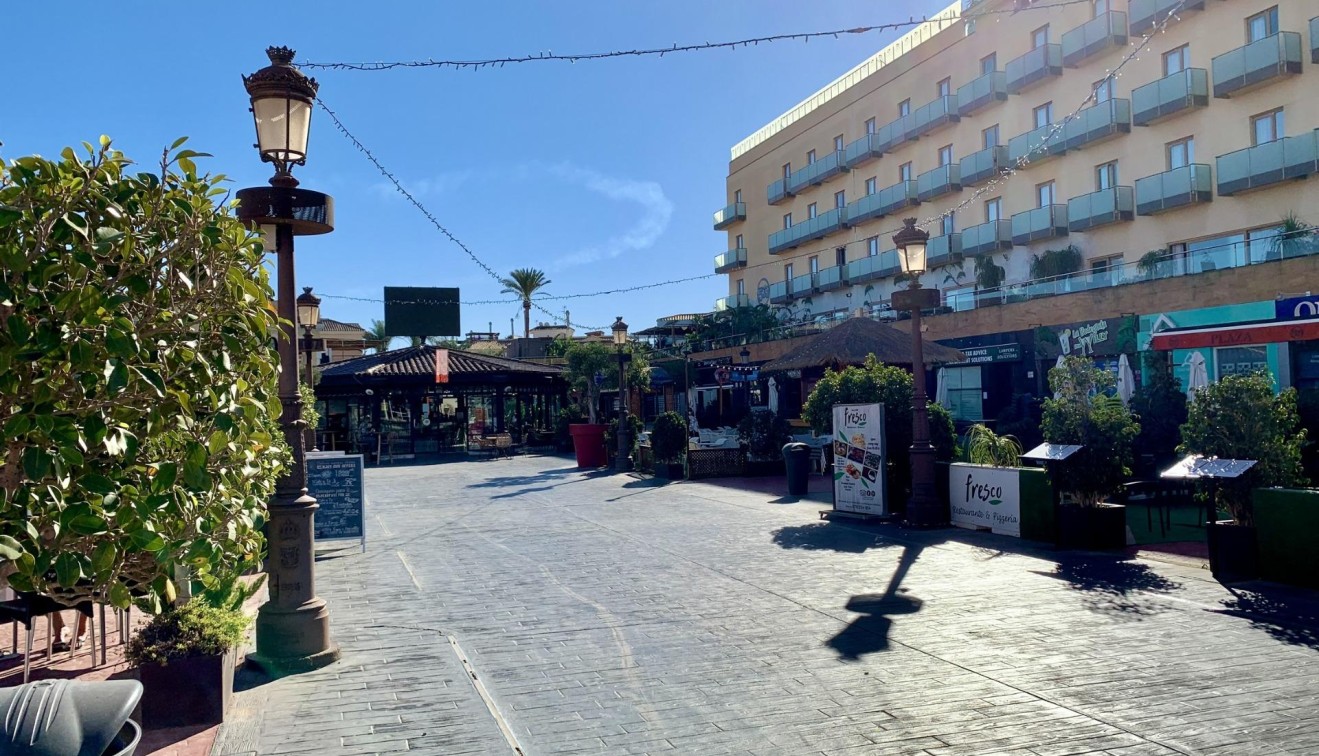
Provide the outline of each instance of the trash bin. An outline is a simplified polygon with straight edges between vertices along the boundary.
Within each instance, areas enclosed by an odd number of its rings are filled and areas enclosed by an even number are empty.
[[[810,467],[810,448],[806,443],[794,442],[782,446],[782,452],[785,462],[787,479],[788,495],[793,496],[805,496],[808,491],[808,479]]]
[[[123,680],[88,682],[64,680],[44,680],[0,690],[0,710],[7,713],[0,721],[0,743],[6,744],[3,753],[18,756],[133,756],[141,735],[140,727],[129,718],[142,694],[142,684],[135,680]]]

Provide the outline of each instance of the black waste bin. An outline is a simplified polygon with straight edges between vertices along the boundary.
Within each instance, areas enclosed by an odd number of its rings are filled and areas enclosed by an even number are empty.
[[[17,756],[132,756],[140,742],[141,730],[129,717],[137,705],[142,693],[141,683],[134,680],[87,682],[64,680],[43,680],[7,689],[0,689],[0,711],[7,713],[0,721],[0,752]]]
[[[808,479],[810,468],[810,448],[806,443],[794,442],[782,446],[782,452],[785,462],[787,478],[788,496],[805,496],[808,491]]]

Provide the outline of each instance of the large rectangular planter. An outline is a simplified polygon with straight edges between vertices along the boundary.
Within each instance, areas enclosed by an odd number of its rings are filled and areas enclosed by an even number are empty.
[[[232,649],[222,656],[200,657],[172,661],[168,665],[146,664],[137,668],[138,677],[143,686],[143,694],[140,702],[143,726],[152,729],[198,725],[213,725],[222,723],[232,696],[234,670],[237,651]]]
[[[957,526],[990,530],[995,533],[1034,540],[1053,541],[1055,531],[1052,489],[1045,471],[1034,468],[1000,468],[960,463],[948,464],[947,474],[940,474],[941,499],[948,504],[951,523]]]
[[[1234,582],[1255,579],[1260,576],[1260,554],[1255,527],[1234,524],[1230,521],[1219,521],[1207,527],[1207,539],[1211,571],[1215,578],[1223,582]]]
[[[1059,506],[1057,510],[1057,543],[1060,548],[1088,550],[1116,550],[1126,548],[1126,524],[1125,509],[1124,505],[1103,503],[1095,507],[1086,507],[1070,505]]]
[[[1259,571],[1262,578],[1281,583],[1319,589],[1319,490],[1269,488],[1253,490],[1254,521],[1259,554]]]

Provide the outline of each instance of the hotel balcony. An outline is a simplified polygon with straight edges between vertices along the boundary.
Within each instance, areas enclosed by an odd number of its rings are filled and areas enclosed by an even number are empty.
[[[1303,178],[1319,172],[1319,131],[1312,131],[1305,134],[1261,144],[1217,157],[1217,193],[1221,196],[1231,196],[1250,190],[1273,185],[1289,180]]]
[[[1068,209],[1066,205],[1048,205],[1024,212],[1015,214],[1011,218],[1011,229],[1013,245],[1024,246],[1035,241],[1068,235]]]
[[[1131,129],[1131,102],[1126,99],[1112,99],[1082,110],[1064,127],[1065,148],[1069,150],[1078,149],[1105,141],[1120,134],[1129,133]]]
[[[769,301],[773,304],[784,304],[791,300],[789,293],[787,282],[776,282],[769,285]]]
[[[742,202],[735,202],[714,213],[713,220],[713,226],[714,230],[722,230],[735,222],[745,220],[746,214],[746,205]]]
[[[1193,109],[1207,107],[1209,102],[1208,70],[1199,68],[1189,68],[1137,88],[1132,92],[1133,124],[1137,126],[1148,126],[1180,113],[1188,112]]]
[[[927,270],[932,270],[937,267],[960,261],[963,257],[962,240],[960,233],[955,232],[930,238],[927,243],[927,258],[926,262]]]
[[[715,311],[721,311],[743,307],[748,307],[751,303],[750,296],[746,294],[738,294],[717,299],[715,303]]]
[[[877,255],[865,257],[847,264],[846,278],[850,284],[857,284],[889,277],[896,275],[901,272],[901,266],[896,249],[884,251]]]
[[[1297,32],[1284,31],[1214,57],[1212,61],[1213,93],[1216,98],[1228,98],[1301,72],[1302,58],[1301,35]]]
[[[1128,21],[1126,13],[1113,11],[1102,14],[1064,34],[1062,38],[1063,65],[1074,68],[1090,58],[1112,48],[1126,46],[1128,38]]]
[[[1319,17],[1314,17],[1309,22],[1309,34],[1311,53],[1311,62],[1315,64],[1319,64]]]
[[[1071,198],[1066,205],[1069,232],[1082,232],[1097,227],[1121,221],[1132,221],[1135,215],[1134,190],[1129,186],[1118,186]]]
[[[934,132],[945,126],[958,122],[960,118],[956,96],[941,96],[911,113],[911,122],[906,132],[906,139],[915,140]]]
[[[789,228],[778,231],[770,235],[768,241],[769,253],[775,254],[795,247],[806,241],[822,238],[843,228],[847,215],[846,208],[836,208],[795,224]]]
[[[918,176],[917,181],[917,199],[922,202],[928,201],[952,192],[961,190],[960,175],[960,164],[953,163],[928,171]]]
[[[747,250],[744,248],[735,248],[714,258],[715,264],[715,273],[725,273],[735,269],[745,267],[747,263]]]
[[[767,202],[772,205],[777,204],[789,197],[794,196],[793,192],[786,190],[787,179],[779,179],[767,186]]]
[[[881,217],[919,203],[916,181],[907,181],[895,184],[851,203],[847,207],[847,225],[856,226],[865,221]]]
[[[1213,195],[1212,169],[1207,164],[1192,164],[1135,180],[1136,211],[1139,216],[1152,215],[1192,204],[1212,201]]]
[[[1009,62],[1005,68],[1007,91],[1012,94],[1019,94],[1042,83],[1050,77],[1061,76],[1063,68],[1061,44],[1049,43],[1036,48]]]
[[[793,278],[788,283],[788,292],[790,297],[794,298],[808,296],[815,292],[815,274],[807,273]]]
[[[880,157],[884,153],[891,151],[893,147],[905,141],[902,119],[881,126],[875,133],[868,134],[848,144],[845,150],[845,164],[850,169]]]
[[[966,228],[961,234],[962,254],[967,257],[971,257],[989,254],[1003,250],[1010,250],[1013,246],[1012,237],[1011,222],[1005,218]]]
[[[796,194],[809,186],[818,185],[839,174],[848,170],[843,151],[835,151],[826,154],[810,164],[792,173],[787,182],[786,188],[791,194]]]
[[[1062,155],[1066,152],[1066,127],[1060,124],[1048,124],[1012,138],[1008,145],[1008,154],[1009,166],[1015,166],[1025,157],[1030,164],[1042,162],[1050,158]]]
[[[1001,71],[991,71],[960,87],[957,92],[958,116],[967,117],[995,103],[1006,101],[1008,97],[1008,93],[1005,73]]]
[[[1129,9],[1130,21],[1129,31],[1131,36],[1138,37],[1153,29],[1181,4],[1178,14],[1194,10],[1204,10],[1205,0],[1146,0],[1131,0]]]
[[[822,292],[839,289],[848,282],[846,276],[846,266],[841,265],[821,269],[816,275],[815,282],[815,289]]]
[[[959,173],[962,186],[974,186],[987,181],[1001,174],[1010,164],[1008,157],[1008,147],[999,144],[971,154],[961,160],[959,166]]]

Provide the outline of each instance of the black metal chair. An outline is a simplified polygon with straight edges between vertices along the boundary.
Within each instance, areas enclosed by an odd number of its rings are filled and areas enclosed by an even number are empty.
[[[23,683],[28,683],[30,668],[30,657],[34,634],[32,629],[37,618],[47,617],[47,659],[52,656],[54,643],[52,614],[71,608],[87,617],[92,657],[92,666],[96,665],[96,631],[93,619],[94,603],[89,600],[72,607],[66,606],[47,597],[36,594],[18,593],[16,599],[0,602],[0,622],[7,621],[23,624],[26,630],[26,647],[24,657]],[[78,638],[74,637],[70,647],[70,655],[76,653]]]

